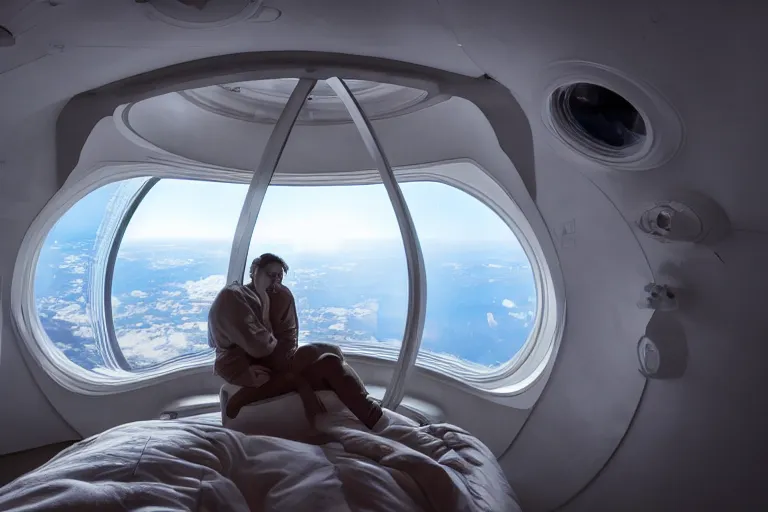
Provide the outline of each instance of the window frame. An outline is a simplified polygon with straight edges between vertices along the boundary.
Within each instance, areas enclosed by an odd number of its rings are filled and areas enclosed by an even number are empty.
[[[127,224],[150,188],[148,184],[164,178],[248,184],[251,174],[246,171],[225,170],[203,165],[189,166],[176,163],[130,163],[120,162],[95,167],[80,180],[65,188],[48,204],[27,234],[20,250],[12,288],[13,297],[20,297],[13,312],[22,339],[32,341],[26,343],[35,358],[57,383],[75,392],[92,395],[103,395],[140,388],[173,379],[180,374],[209,373],[213,358],[211,351],[182,355],[154,366],[136,371],[120,371],[101,374],[82,368],[71,361],[54,346],[41,324],[34,300],[34,276],[40,251],[51,228],[75,203],[94,190],[113,182],[140,177],[148,179],[140,191],[122,212],[120,224]],[[539,378],[550,359],[564,327],[564,306],[556,303],[552,277],[539,251],[535,250],[519,220],[526,221],[521,211],[509,208],[516,205],[509,195],[488,172],[470,159],[460,159],[396,168],[394,172],[399,183],[431,181],[453,187],[476,198],[499,215],[518,239],[531,265],[536,286],[537,308],[532,330],[523,346],[510,361],[489,371],[479,371],[485,367],[427,351],[420,351],[414,371],[427,374],[441,381],[487,396],[514,396],[523,392]],[[355,172],[329,173],[314,175],[283,173],[276,174],[271,185],[280,186],[331,186],[380,183],[378,170],[364,170]],[[344,348],[351,358],[373,358],[387,364],[395,364],[398,350],[379,347]],[[110,252],[117,253],[122,236],[113,242]],[[111,289],[105,295],[105,307],[111,308]],[[460,174],[475,174],[472,180],[462,179]],[[119,348],[115,339],[109,346]],[[508,203],[502,207],[500,199]],[[468,182],[479,180],[479,185]],[[114,337],[114,324],[110,331]]]

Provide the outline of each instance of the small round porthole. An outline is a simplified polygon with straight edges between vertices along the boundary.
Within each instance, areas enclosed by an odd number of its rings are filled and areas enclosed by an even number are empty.
[[[675,108],[657,89],[642,80],[633,78],[616,69],[597,63],[575,60],[556,62],[545,68],[537,88],[540,92],[543,124],[553,137],[553,148],[566,159],[579,155],[612,171],[642,171],[660,167],[674,157],[684,140],[684,131],[682,121]]]
[[[566,85],[558,88],[552,94],[550,107],[556,126],[573,141],[593,151],[619,158],[629,156],[640,150],[647,137],[646,123],[641,113],[628,101],[618,94],[604,87],[589,83],[580,82]]]

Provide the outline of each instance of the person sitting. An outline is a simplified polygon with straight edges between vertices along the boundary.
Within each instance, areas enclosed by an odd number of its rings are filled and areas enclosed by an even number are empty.
[[[228,382],[242,388],[227,400],[225,413],[231,418],[235,418],[243,406],[295,391],[299,393],[309,422],[313,425],[316,416],[326,411],[315,390],[332,390],[352,413],[371,430],[384,413],[377,402],[370,397],[358,376],[343,360],[343,355],[337,346],[322,344],[311,344],[298,347],[298,319],[293,297],[288,288],[282,284],[282,278],[288,267],[282,259],[272,253],[265,253],[251,264],[251,281],[247,286],[236,283],[227,286],[216,296],[209,312],[209,342],[216,350],[214,372]]]

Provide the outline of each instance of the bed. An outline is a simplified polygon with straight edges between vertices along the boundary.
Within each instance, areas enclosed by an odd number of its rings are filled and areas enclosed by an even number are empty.
[[[512,512],[521,510],[498,464],[487,447],[464,430],[448,424],[420,425],[397,413],[386,411],[386,424],[377,434],[368,430],[337,402],[332,392],[320,395],[329,410],[312,430],[302,423],[298,397],[288,396],[244,409],[235,421],[222,426],[219,413],[177,420],[141,421],[119,426],[70,446],[47,463],[0,489],[0,511],[71,510],[75,511],[146,510],[243,511],[434,511],[438,512],[467,511]]]

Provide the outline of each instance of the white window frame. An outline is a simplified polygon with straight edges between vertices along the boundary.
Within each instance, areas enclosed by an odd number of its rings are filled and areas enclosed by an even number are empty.
[[[40,250],[56,221],[78,201],[94,190],[113,182],[140,177],[149,180],[170,178],[239,183],[247,183],[251,177],[246,171],[228,170],[203,165],[106,162],[81,175],[81,179],[67,184],[49,203],[33,223],[22,244],[17,261],[12,288],[12,308],[21,339],[25,340],[34,357],[55,381],[66,388],[82,394],[105,395],[149,386],[175,378],[181,374],[209,373],[213,357],[210,351],[180,357],[139,372],[129,372],[118,369],[97,373],[85,369],[70,361],[51,341],[42,327],[34,301],[34,276]],[[554,283],[546,266],[541,248],[531,243],[533,232],[522,213],[509,196],[491,176],[474,161],[463,159],[393,169],[398,182],[433,181],[452,186],[472,195],[496,212],[514,232],[527,255],[536,280],[537,310],[532,331],[523,347],[514,358],[505,364],[489,371],[478,365],[426,351],[419,353],[414,371],[485,396],[501,397],[518,395],[530,387],[543,372],[561,337],[565,312],[563,305],[556,305]],[[380,175],[375,169],[356,172],[311,175],[287,172],[274,175],[273,185],[336,185],[381,183]],[[345,346],[345,352],[351,357],[374,358],[392,363],[397,358],[397,349],[373,345],[369,347]],[[138,201],[125,210],[137,208]]]

